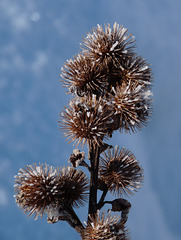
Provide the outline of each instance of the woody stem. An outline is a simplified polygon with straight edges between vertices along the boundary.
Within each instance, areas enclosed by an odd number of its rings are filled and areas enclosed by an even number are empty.
[[[100,150],[100,146],[96,145],[98,144],[92,144],[94,143],[90,142],[89,147],[90,166],[90,184],[89,201],[89,208],[88,212],[90,216],[95,217],[95,215],[97,211],[97,190],[98,174],[99,164]]]

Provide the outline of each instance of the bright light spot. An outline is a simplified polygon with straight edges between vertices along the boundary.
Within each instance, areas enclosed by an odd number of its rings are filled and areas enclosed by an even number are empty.
[[[39,21],[40,19],[40,14],[37,12],[33,12],[30,17],[31,20],[35,22]]]

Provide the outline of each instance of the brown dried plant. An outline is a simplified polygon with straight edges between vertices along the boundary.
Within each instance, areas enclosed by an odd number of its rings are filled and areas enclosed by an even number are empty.
[[[123,223],[121,223],[121,219],[120,216],[116,215],[111,215],[110,213],[106,214],[105,212],[100,213],[98,210],[96,217],[92,218],[90,218],[90,222],[87,225],[84,232],[84,238],[82,239],[89,240],[93,240],[91,239],[97,240],[101,239],[122,240],[130,240],[128,232]]]
[[[139,166],[138,162],[135,157],[130,151],[123,148],[120,150],[118,146],[114,147],[116,148],[109,149],[105,152],[104,152],[102,157],[100,158],[101,160],[99,172],[99,175],[106,186],[111,192],[116,194],[118,195],[122,195],[122,193],[130,194],[132,195],[134,191],[138,190],[141,186],[143,179],[143,169]]]
[[[104,28],[99,25],[84,37],[81,46],[82,51],[71,59],[66,62],[61,70],[61,81],[71,95],[69,104],[60,115],[59,123],[60,127],[68,141],[83,147],[87,144],[88,150],[87,162],[85,157],[86,153],[75,148],[68,161],[73,167],[54,168],[47,165],[28,165],[24,169],[20,169],[18,174],[15,178],[15,198],[18,205],[29,215],[35,214],[35,218],[47,214],[47,223],[55,223],[59,221],[67,221],[80,235],[82,239],[97,239],[128,240],[129,236],[125,226],[131,206],[128,200],[119,196],[132,194],[139,189],[143,182],[143,170],[133,153],[125,148],[114,147],[105,142],[109,140],[115,131],[134,133],[146,126],[152,111],[152,95],[151,91],[152,77],[152,71],[149,64],[135,52],[135,39],[133,35],[128,33],[127,29],[115,22],[112,29],[108,23]],[[85,202],[88,196],[89,200],[87,222],[83,224],[75,212],[73,207],[81,207]],[[84,172],[76,169],[81,166],[87,168],[90,176],[89,181]],[[105,200],[108,192],[119,197],[109,201]],[[112,207],[107,215],[102,209],[105,205],[110,203]],[[120,215],[111,215],[110,211],[121,213]],[[98,190],[103,193],[98,200]]]

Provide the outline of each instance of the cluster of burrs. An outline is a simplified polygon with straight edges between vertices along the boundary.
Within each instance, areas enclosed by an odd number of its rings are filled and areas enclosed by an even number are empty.
[[[61,80],[71,95],[71,99],[68,105],[60,115],[60,128],[64,133],[68,140],[82,146],[87,145],[88,149],[87,162],[85,157],[86,153],[75,148],[68,161],[73,166],[69,167],[56,168],[46,165],[28,165],[24,169],[20,169],[18,174],[15,178],[15,198],[18,205],[26,212],[30,215],[34,214],[36,218],[47,214],[47,222],[54,223],[60,220],[67,221],[80,235],[82,239],[97,239],[129,240],[129,235],[125,225],[131,205],[126,199],[121,198],[123,194],[131,195],[140,188],[143,182],[143,170],[133,153],[125,148],[114,147],[106,143],[118,129],[122,132],[135,132],[147,124],[152,110],[151,105],[151,93],[152,71],[145,59],[137,55],[134,44],[135,40],[131,33],[129,35],[126,29],[115,22],[112,29],[109,24],[104,27],[98,25],[84,38],[81,44],[81,52],[65,63],[61,71]],[[86,225],[82,223],[75,212],[73,207],[79,207],[83,205],[87,199],[89,200],[88,213]],[[108,192],[117,198],[111,201],[106,201],[106,197]],[[87,167],[90,177],[88,178],[84,171],[76,169],[79,167]],[[102,208],[106,204],[112,205],[107,214]],[[99,200],[98,198],[98,191],[102,192]],[[117,212],[116,216],[112,212]]]

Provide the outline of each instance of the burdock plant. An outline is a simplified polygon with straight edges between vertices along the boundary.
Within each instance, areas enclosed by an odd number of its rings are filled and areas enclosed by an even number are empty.
[[[76,145],[68,160],[71,166],[54,168],[47,165],[29,165],[19,171],[15,179],[15,197],[17,204],[27,213],[36,217],[46,214],[48,223],[55,223],[59,221],[67,221],[80,235],[82,239],[118,239],[125,240],[130,239],[126,225],[131,204],[121,196],[133,195],[140,188],[143,182],[143,170],[135,156],[124,147],[112,146],[107,143],[115,131],[134,133],[146,125],[151,115],[151,92],[152,72],[149,63],[135,52],[135,38],[122,26],[115,23],[112,28],[108,25],[103,26],[98,25],[82,40],[80,53],[65,63],[61,70],[61,80],[71,97],[68,105],[60,115],[59,124],[61,129],[68,140]],[[86,221],[83,225],[73,208],[83,206],[88,199],[88,213]],[[77,148],[78,144],[83,148],[87,146],[88,151],[87,158],[85,153]],[[88,178],[84,171],[76,169],[80,167],[86,167],[89,173]],[[113,201],[107,201],[106,197],[108,192],[113,195]],[[107,213],[103,208],[107,203],[110,208]],[[98,199],[98,191],[102,193]]]

